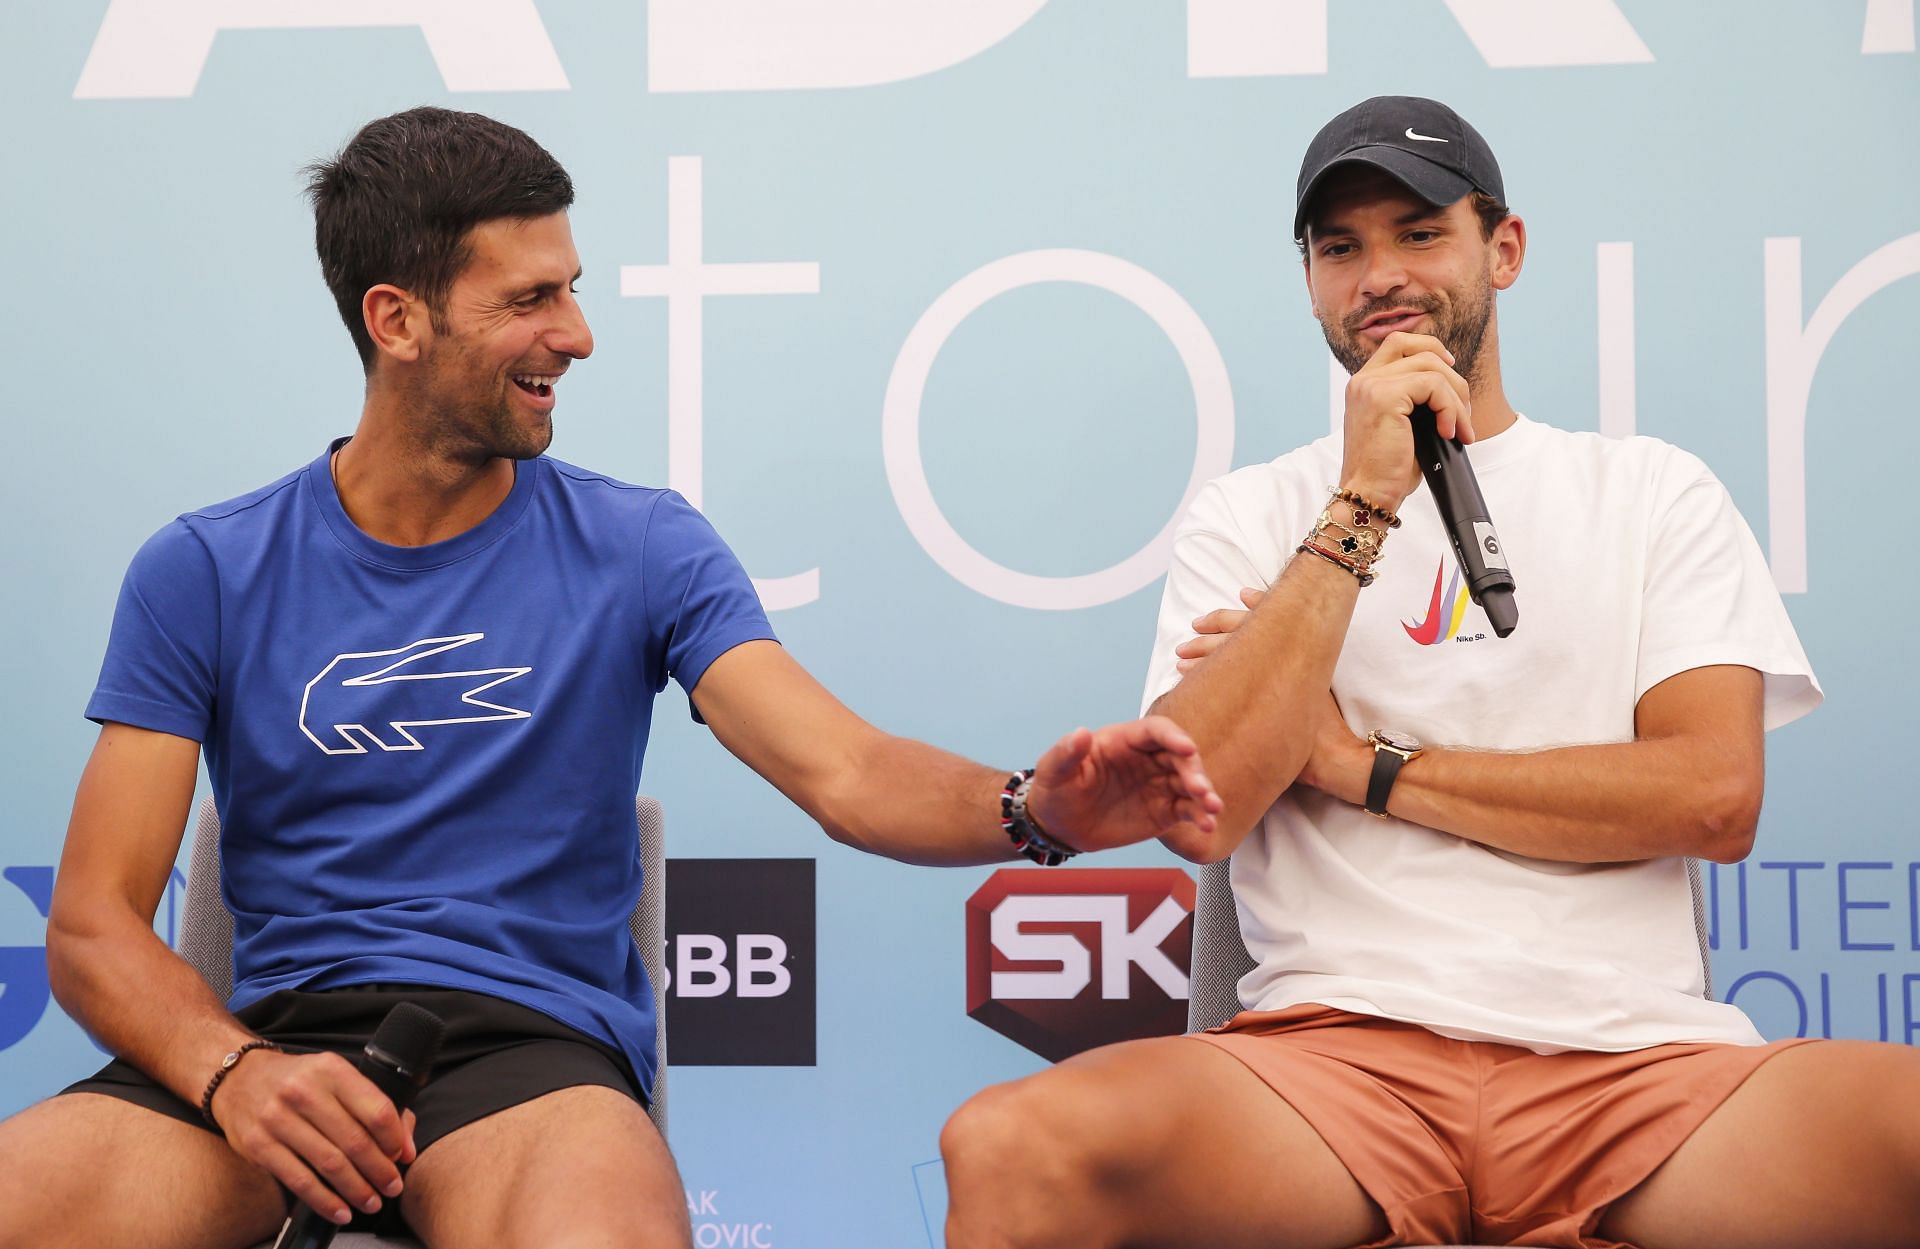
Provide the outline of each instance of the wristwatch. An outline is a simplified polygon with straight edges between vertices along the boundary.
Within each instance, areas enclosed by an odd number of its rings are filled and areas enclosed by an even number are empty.
[[[1404,732],[1376,729],[1368,734],[1367,741],[1374,747],[1374,758],[1365,801],[1365,811],[1377,817],[1386,818],[1389,795],[1402,767],[1422,752],[1423,747],[1418,739]]]

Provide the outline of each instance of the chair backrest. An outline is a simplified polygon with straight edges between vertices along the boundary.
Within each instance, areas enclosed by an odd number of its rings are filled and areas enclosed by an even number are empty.
[[[233,919],[223,902],[220,885],[220,820],[211,796],[201,804],[195,824],[184,910],[177,941],[177,952],[196,969],[223,1000],[231,996],[233,973]],[[629,929],[641,953],[656,997],[656,1070],[649,1113],[664,1138],[667,1131],[667,1050],[664,985],[664,823],[661,805],[654,797],[636,797],[638,854],[643,876],[642,896],[629,918]]]
[[[1241,1010],[1237,982],[1256,966],[1243,941],[1230,881],[1230,860],[1223,860],[1204,866],[1197,891],[1191,959],[1188,1029],[1196,1032],[1225,1022]]]
[[[1230,859],[1204,866],[1197,891],[1193,930],[1188,1027],[1192,1032],[1223,1024],[1242,1009],[1237,983],[1256,966],[1245,945],[1230,881]],[[1713,999],[1706,900],[1698,860],[1686,859],[1703,980],[1705,998]]]
[[[666,970],[664,915],[664,815],[659,800],[645,796],[636,797],[639,858],[642,870],[642,893],[629,919],[630,932],[641,954],[655,998],[656,1033],[655,1038],[656,1071],[651,1092],[650,1115],[663,1138],[667,1135],[668,1061],[665,990]]]

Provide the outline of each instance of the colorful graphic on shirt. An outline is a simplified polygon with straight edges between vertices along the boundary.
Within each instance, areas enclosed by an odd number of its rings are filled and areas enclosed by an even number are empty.
[[[1467,587],[1462,584],[1458,563],[1443,555],[1438,565],[1431,600],[1425,616],[1419,623],[1403,622],[1403,628],[1411,639],[1422,645],[1434,645],[1449,639],[1456,633],[1464,616],[1470,596]]]
[[[306,686],[301,704],[299,726],[303,734],[328,755],[365,754],[368,748],[355,735],[387,752],[424,750],[425,746],[408,730],[421,727],[525,719],[533,713],[480,700],[478,694],[532,672],[529,666],[443,672],[411,670],[422,661],[483,639],[484,632],[456,636],[422,639],[396,649],[336,655]],[[330,745],[314,729],[329,730],[339,740]],[[345,664],[345,675],[335,672]]]

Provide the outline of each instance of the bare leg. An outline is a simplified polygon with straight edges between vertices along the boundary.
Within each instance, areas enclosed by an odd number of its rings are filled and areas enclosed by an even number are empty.
[[[1385,1217],[1319,1136],[1296,1111],[1232,1056],[1208,1044],[1179,1037],[1105,1046],[1020,1081],[985,1090],[960,1108],[941,1135],[950,1197],[947,1242],[951,1249],[1104,1249],[1187,1246],[1223,1249],[1346,1249],[1386,1235]]]
[[[579,1086],[553,1092],[471,1123],[428,1146],[410,1170],[402,1200],[406,1218],[430,1249],[686,1249],[691,1243],[691,1229],[680,1179],[666,1146],[644,1109],[624,1095],[600,1086]]]
[[[1836,1041],[1793,1048],[1767,1061],[1649,1179],[1613,1206],[1599,1228],[1604,1236],[1656,1249],[1912,1249],[1920,1234],[1920,1050],[1888,1044]]]
[[[0,1249],[97,1249],[101,1246],[136,1245],[158,1249],[222,1249],[250,1246],[274,1234],[285,1216],[279,1189],[268,1174],[239,1157],[223,1139],[140,1106],[104,1095],[78,1093],[45,1100],[0,1125]]]

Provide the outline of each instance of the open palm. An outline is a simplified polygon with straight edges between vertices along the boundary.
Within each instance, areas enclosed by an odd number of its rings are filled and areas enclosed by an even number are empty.
[[[1049,837],[1082,852],[1116,847],[1166,835],[1186,825],[1211,834],[1224,803],[1205,774],[1196,743],[1169,718],[1150,716],[1093,731],[1081,727],[1061,738],[1037,763],[1028,809]]]

